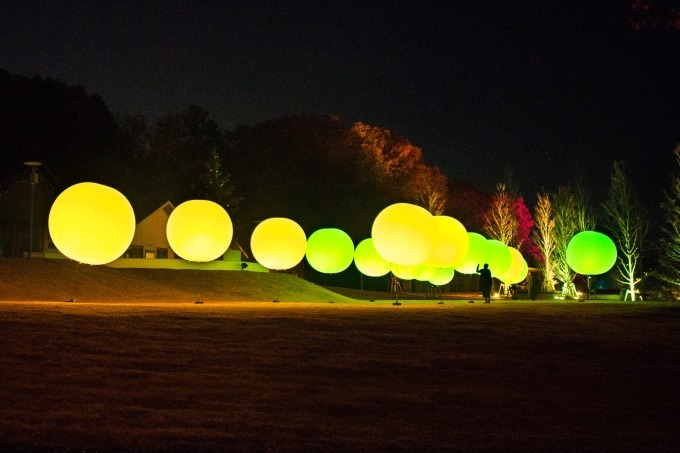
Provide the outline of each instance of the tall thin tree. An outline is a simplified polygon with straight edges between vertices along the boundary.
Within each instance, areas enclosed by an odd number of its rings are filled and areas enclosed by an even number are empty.
[[[516,237],[518,225],[518,220],[514,210],[514,202],[513,198],[508,191],[504,183],[498,183],[496,187],[496,192],[492,200],[491,205],[484,218],[483,225],[483,229],[487,236],[510,246],[516,246],[514,242]]]
[[[555,245],[555,219],[553,218],[552,205],[549,195],[544,193],[537,193],[537,203],[534,209],[534,214],[535,228],[532,232],[532,237],[533,241],[537,246],[542,258],[539,262],[539,267],[542,272],[543,278],[541,289],[542,292],[555,292],[555,286],[554,257]]]
[[[577,297],[575,286],[573,282],[575,274],[568,265],[566,252],[569,241],[578,232],[594,228],[595,224],[594,216],[588,204],[584,189],[580,186],[574,191],[567,187],[559,187],[557,193],[552,196],[553,214],[555,222],[554,270],[556,279],[562,283],[562,297]]]
[[[626,286],[632,301],[636,300],[636,287],[640,280],[639,271],[641,251],[648,228],[648,224],[642,211],[642,207],[633,192],[622,163],[617,161],[613,165],[613,172],[611,176],[609,194],[607,199],[603,204],[603,219],[618,248],[618,260],[617,269],[619,276],[618,281]]]
[[[680,290],[680,144],[674,150],[676,164],[675,171],[670,187],[665,193],[664,200],[661,206],[663,210],[665,219],[665,224],[663,228],[664,235],[662,243],[663,247],[659,261],[660,267],[659,276],[664,280],[674,286],[676,297]]]

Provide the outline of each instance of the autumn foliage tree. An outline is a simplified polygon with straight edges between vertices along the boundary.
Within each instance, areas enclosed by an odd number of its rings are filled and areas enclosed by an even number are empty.
[[[375,184],[382,187],[392,194],[394,198],[420,205],[435,215],[442,214],[445,209],[447,197],[447,177],[437,168],[425,164],[422,154],[422,149],[414,145],[404,137],[395,136],[392,132],[386,129],[357,122],[352,127],[352,131],[355,136],[360,149],[363,166],[362,173],[364,178],[373,180]]]

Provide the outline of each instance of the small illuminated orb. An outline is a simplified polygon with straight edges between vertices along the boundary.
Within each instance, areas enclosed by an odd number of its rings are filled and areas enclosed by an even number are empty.
[[[389,206],[381,211],[373,222],[371,234],[375,248],[382,257],[392,263],[407,266],[416,266],[425,262],[432,253],[438,238],[438,227],[434,217],[424,208],[409,203],[398,203]]]
[[[567,246],[566,255],[567,263],[572,270],[577,273],[583,275],[597,275],[605,273],[613,267],[617,258],[617,251],[614,242],[606,235],[602,233],[594,231],[582,231],[571,238]]]
[[[515,284],[523,281],[528,273],[528,266],[520,251],[513,247],[508,247],[511,255],[511,263],[508,269],[505,273],[496,276],[498,279],[507,284]]]
[[[268,269],[279,270],[289,269],[301,262],[305,255],[307,242],[306,236],[301,226],[291,219],[277,217],[267,219],[258,224],[251,236],[251,250],[256,261]]]
[[[453,279],[455,272],[454,268],[436,268],[434,274],[429,280],[431,284],[439,286],[444,285],[448,283]]]
[[[349,235],[340,229],[330,228],[320,229],[311,234],[307,241],[306,256],[307,260],[312,267],[316,270],[323,273],[336,273],[341,272],[348,268],[351,264],[354,256],[354,245]]]
[[[492,276],[496,277],[505,273],[510,268],[512,257],[508,246],[500,241],[489,239],[487,242],[487,247],[488,253],[487,262],[491,271]]]
[[[226,210],[216,203],[208,200],[190,200],[182,203],[175,208],[169,216],[166,228],[166,234],[170,246],[176,254],[188,261],[205,262],[214,260],[222,256],[230,245],[233,235],[233,224]]]
[[[372,238],[366,238],[358,244],[354,253],[354,263],[358,270],[364,275],[372,277],[378,277],[386,275],[390,270],[390,263],[380,256],[374,247]]]
[[[463,260],[456,265],[454,267],[456,271],[465,274],[475,274],[477,265],[482,266],[487,263],[488,251],[486,238],[480,234],[472,232],[468,232],[469,245],[468,250]]]
[[[134,211],[126,197],[117,190],[107,186],[90,182],[83,182],[72,186],[63,191],[55,200],[49,213],[48,226],[51,239],[58,250],[69,258],[85,264],[98,265],[110,263],[121,256],[132,242],[136,225]]]
[[[461,262],[467,253],[469,246],[469,239],[466,229],[461,222],[454,218],[447,216],[434,216],[434,219],[437,224],[439,233],[438,240],[432,253],[428,259],[427,264],[433,267],[440,268],[453,267]]]

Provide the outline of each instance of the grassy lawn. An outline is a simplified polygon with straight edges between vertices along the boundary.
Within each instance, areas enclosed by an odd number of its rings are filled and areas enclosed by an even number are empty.
[[[311,451],[355,450],[574,451],[676,451],[680,449],[680,306],[668,303],[495,302],[489,305],[452,300],[441,306],[429,301],[406,301],[398,308],[387,302],[286,303],[256,302],[154,303],[135,300],[131,303],[0,302],[0,450],[97,451]]]

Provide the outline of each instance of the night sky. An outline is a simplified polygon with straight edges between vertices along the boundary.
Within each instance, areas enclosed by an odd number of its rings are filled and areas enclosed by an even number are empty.
[[[105,2],[5,1],[0,19],[0,67],[18,75],[51,77],[102,96],[111,110],[143,115],[151,119],[195,104],[206,109],[223,129],[302,112],[339,115],[347,124],[360,121],[390,129],[423,148],[426,162],[440,167],[450,178],[467,181],[488,190],[507,177],[530,202],[541,187],[550,191],[580,179],[597,202],[604,197],[613,159],[624,159],[650,204],[657,203],[672,165],[672,150],[680,140],[680,30],[667,28],[636,31],[629,26],[630,9],[628,0],[552,1],[336,2],[332,1],[266,2],[168,0],[144,2],[120,1]]]

